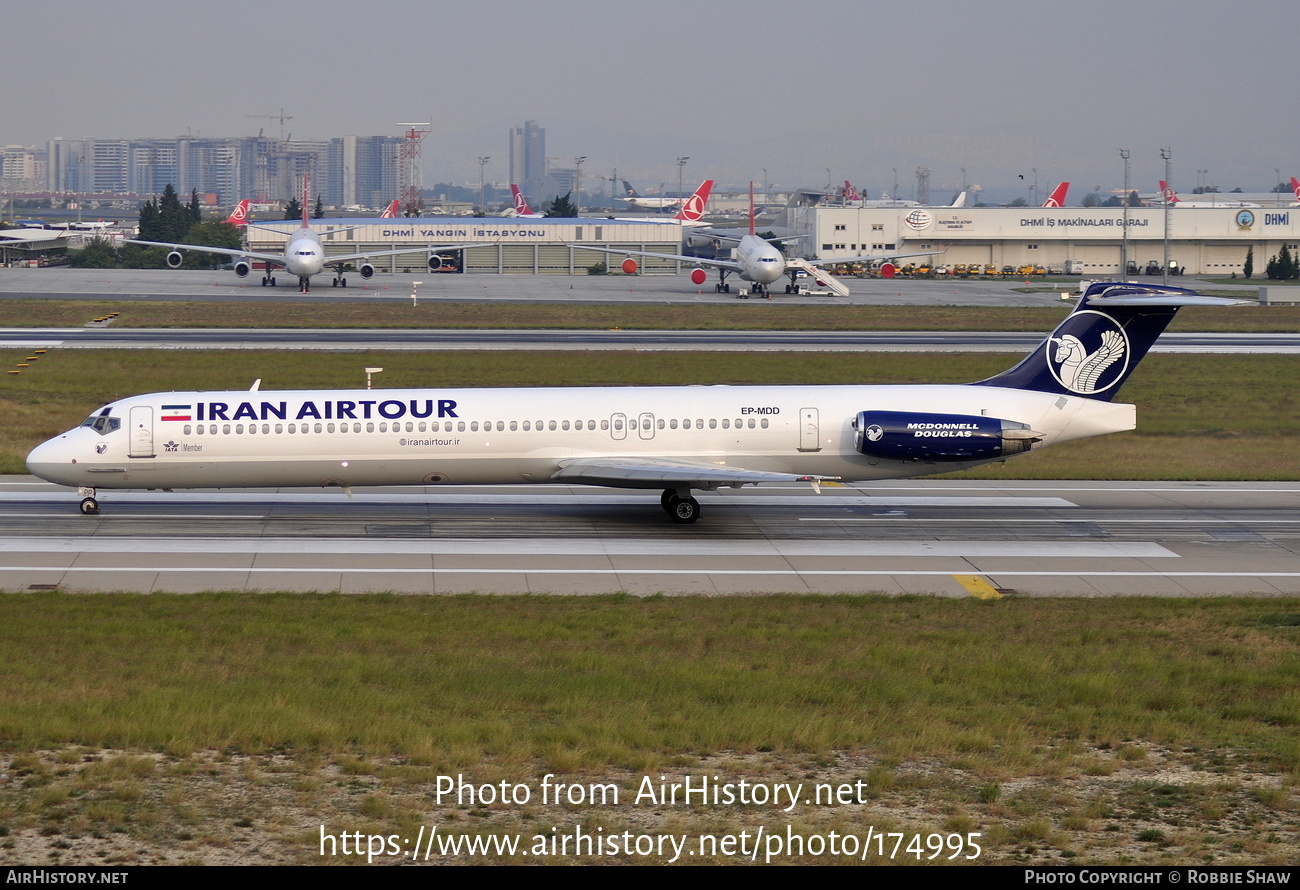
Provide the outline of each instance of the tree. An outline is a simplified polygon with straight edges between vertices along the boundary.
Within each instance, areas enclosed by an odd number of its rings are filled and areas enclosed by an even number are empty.
[[[1011,203],[1006,206],[1013,207],[1026,207],[1028,203],[1024,197],[1017,197]]]
[[[1253,275],[1254,267],[1253,250],[1253,246],[1247,248],[1248,249],[1243,268],[1243,274],[1246,279],[1250,279]]]
[[[161,237],[156,240],[173,243],[183,243],[191,224],[189,213],[182,205],[174,186],[169,183],[165,188],[158,205],[158,220]]]
[[[571,198],[573,192],[569,192],[562,196],[557,196],[548,206],[545,212],[545,216],[549,218],[578,218],[578,211]]]
[[[283,219],[288,220],[293,220],[302,217],[303,208],[299,201],[295,196],[285,207]]]
[[[312,215],[312,218],[319,219],[324,217],[324,211],[322,197],[318,194],[314,207]]]
[[[1086,208],[1094,208],[1101,205],[1101,198],[1096,192],[1087,194],[1083,200],[1082,206]]]
[[[189,221],[191,226],[202,221],[202,211],[198,192],[196,188],[192,190],[188,211]]]
[[[118,257],[114,246],[110,239],[98,236],[90,239],[83,249],[69,252],[69,264],[75,268],[116,268],[118,264]]]

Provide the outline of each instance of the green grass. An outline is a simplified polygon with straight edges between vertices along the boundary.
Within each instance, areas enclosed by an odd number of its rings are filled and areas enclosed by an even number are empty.
[[[935,383],[976,381],[1009,367],[1018,357],[992,354],[695,353],[533,352],[372,353],[64,350],[50,352],[21,374],[0,381],[0,473],[24,472],[25,454],[42,440],[70,428],[107,401],[151,391],[246,389],[255,377],[263,377],[263,390],[363,386],[366,365],[384,366],[379,385],[390,387],[438,387],[723,383],[742,384]],[[1291,382],[1300,379],[1300,356],[1157,355],[1148,357],[1119,397],[1139,405],[1139,431],[1064,445],[974,472],[988,478],[1231,479],[1294,479],[1300,471],[1294,457],[1300,450],[1300,394]],[[0,350],[0,366],[11,367],[27,354]]]
[[[861,305],[845,306],[794,305],[763,301],[743,305],[539,303],[527,304],[502,301],[466,303],[427,301],[414,308],[403,302],[296,303],[289,300],[259,303],[112,301],[0,300],[0,327],[80,326],[109,311],[122,313],[112,324],[125,327],[378,328],[446,328],[776,330],[940,330],[1049,331],[1074,304],[1033,308],[1004,307]],[[1196,331],[1286,332],[1300,330],[1300,306],[1248,306],[1224,308],[1188,308],[1175,321],[1171,330]]]
[[[858,596],[729,598],[324,596],[316,595],[101,595],[0,595],[0,736],[12,751],[72,745],[186,753],[195,750],[355,752],[367,757],[394,755],[450,772],[489,760],[499,767],[541,762],[548,769],[655,768],[681,753],[874,751],[884,758],[958,760],[977,772],[1040,768],[1098,747],[1120,749],[1131,739],[1168,746],[1228,747],[1287,772],[1300,769],[1300,637],[1293,622],[1297,600],[1109,600],[1102,610],[1092,600],[960,600]],[[143,760],[124,772],[123,779],[149,767]]]

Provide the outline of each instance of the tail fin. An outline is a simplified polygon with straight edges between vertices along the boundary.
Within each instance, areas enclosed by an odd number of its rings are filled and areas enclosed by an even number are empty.
[[[1291,177],[1291,183],[1292,189],[1297,201],[1300,202],[1300,181],[1295,177]]]
[[[526,198],[520,191],[516,184],[511,183],[510,187],[512,193],[514,206],[517,214],[522,215],[526,215],[532,212],[527,202]]]
[[[857,201],[861,200],[861,196],[851,184],[848,180],[844,180],[844,196],[847,201]]]
[[[954,208],[960,208],[965,206],[968,194],[966,191],[961,191],[954,199],[950,206]]]
[[[698,222],[703,216],[714,182],[713,180],[705,180],[690,197],[683,204],[681,208],[673,218],[677,220],[689,222]]]
[[[1051,193],[1041,207],[1048,208],[1057,208],[1064,207],[1070,183],[1067,181],[1060,183]]]
[[[231,225],[242,228],[248,226],[249,199],[243,199],[233,210],[226,221]]]
[[[1110,282],[1092,283],[1074,310],[1031,355],[1009,370],[975,384],[1078,396],[1109,402],[1183,305],[1233,305],[1240,301],[1202,296],[1186,288],[1147,286]]]
[[[624,187],[626,196],[630,198],[640,197],[639,196],[635,189],[630,184],[626,179],[621,180]]]
[[[381,219],[395,218],[398,216],[399,204],[399,199],[393,199],[380,215]]]
[[[309,175],[304,173],[303,180],[302,222],[303,229],[309,227]]]
[[[1159,181],[1162,199],[1165,203],[1172,204],[1178,203],[1180,199],[1173,189],[1167,185],[1166,181]]]
[[[756,235],[754,200],[754,191],[752,179],[749,184],[749,226],[748,231],[750,235]]]

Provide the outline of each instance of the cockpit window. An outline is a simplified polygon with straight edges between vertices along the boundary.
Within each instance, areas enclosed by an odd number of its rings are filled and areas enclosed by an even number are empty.
[[[96,431],[101,435],[107,435],[120,429],[120,419],[104,414],[97,414],[89,417],[80,425],[84,427],[90,427]]]

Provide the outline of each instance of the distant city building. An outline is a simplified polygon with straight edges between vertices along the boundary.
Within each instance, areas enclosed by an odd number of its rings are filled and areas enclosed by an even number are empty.
[[[546,172],[546,158],[545,129],[538,126],[537,121],[527,121],[523,127],[512,128],[510,132],[510,181],[518,185],[526,193],[535,193],[542,187]]]
[[[220,205],[232,205],[246,197],[254,201],[277,203],[300,197],[301,176],[309,175],[312,200],[318,195],[327,206],[381,207],[397,196],[398,151],[402,141],[400,136],[351,136],[328,139],[286,141],[260,136],[242,137],[151,139],[51,139],[44,150],[7,145],[2,156],[6,190],[34,192],[146,195],[160,194],[170,183],[182,196],[196,190]]]

